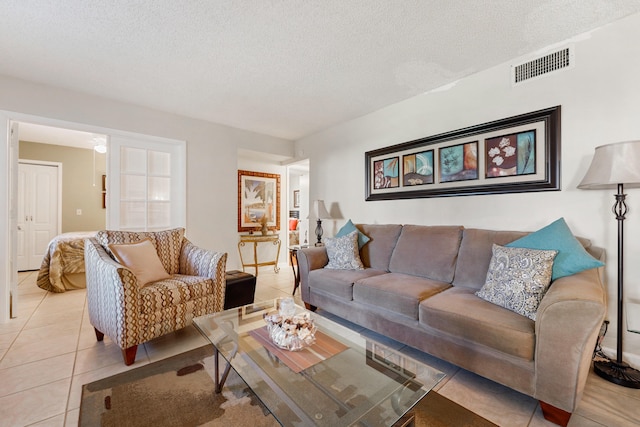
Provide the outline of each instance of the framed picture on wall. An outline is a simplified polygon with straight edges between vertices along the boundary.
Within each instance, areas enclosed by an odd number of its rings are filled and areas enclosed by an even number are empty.
[[[300,206],[300,190],[294,190],[293,195],[293,207],[295,208],[299,208]]]
[[[280,229],[280,175],[258,172],[238,170],[238,232],[253,231],[262,227],[264,221],[268,228],[278,230]]]
[[[470,195],[516,193],[560,190],[560,155],[561,151],[560,106],[549,108],[394,145],[365,152],[365,201]]]

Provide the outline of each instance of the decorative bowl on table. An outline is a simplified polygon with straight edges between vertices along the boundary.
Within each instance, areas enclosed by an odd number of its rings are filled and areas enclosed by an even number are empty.
[[[293,315],[283,315],[277,312],[272,312],[264,316],[270,338],[274,344],[280,348],[292,351],[299,351],[311,345],[315,342],[315,333],[317,328],[310,317],[309,313],[301,313]]]

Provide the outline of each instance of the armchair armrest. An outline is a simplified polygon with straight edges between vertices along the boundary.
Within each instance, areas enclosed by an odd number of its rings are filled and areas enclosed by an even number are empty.
[[[323,268],[328,262],[328,256],[325,247],[311,247],[307,248],[304,248],[298,251],[298,262],[300,282],[301,295],[303,302],[309,302],[309,286],[308,279],[309,273],[313,270]]]
[[[210,251],[199,247],[195,245],[185,238],[182,246],[179,263],[179,270],[180,274],[197,276],[210,278],[214,281],[215,299],[215,311],[222,311],[224,306],[225,293],[226,289],[225,274],[227,253]]]
[[[139,293],[139,287],[135,275],[128,269],[112,259],[99,242],[94,238],[85,239],[85,246],[84,251],[87,294],[87,299],[91,324],[98,330],[109,337],[119,346],[124,349],[138,344],[138,322],[140,298]],[[126,299],[129,303],[125,304]]]
[[[555,280],[539,305],[535,327],[536,337],[535,363],[536,377],[535,398],[568,412],[573,412],[583,392],[598,334],[606,313],[606,293],[600,278],[600,269],[591,269]]]

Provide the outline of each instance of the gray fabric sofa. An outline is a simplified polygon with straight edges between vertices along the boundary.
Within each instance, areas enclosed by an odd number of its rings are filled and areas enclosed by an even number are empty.
[[[535,321],[479,298],[475,293],[485,282],[492,254],[492,244],[504,245],[528,234],[523,232],[470,229],[458,226],[376,225],[357,225],[358,229],[372,239],[359,251],[365,270],[335,270],[323,268],[329,261],[324,247],[311,247],[299,251],[299,263],[301,296],[308,308],[320,308],[528,395],[540,401],[546,419],[565,426],[581,398],[598,334],[606,313],[606,292],[602,282],[602,268],[588,270],[555,280],[542,300]],[[579,239],[588,252],[598,259],[604,259],[604,249],[593,246],[586,239]]]

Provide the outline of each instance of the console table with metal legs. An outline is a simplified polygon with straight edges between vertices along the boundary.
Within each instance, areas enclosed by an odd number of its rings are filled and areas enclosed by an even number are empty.
[[[255,276],[258,276],[259,267],[273,265],[275,274],[279,272],[278,262],[281,243],[281,241],[278,234],[271,235],[240,235],[240,240],[238,244],[238,248],[243,270],[244,271],[245,267],[255,267]],[[258,243],[269,243],[276,246],[275,258],[267,261],[260,262],[258,258]],[[253,263],[245,263],[243,257],[242,248],[248,243],[253,243]]]

